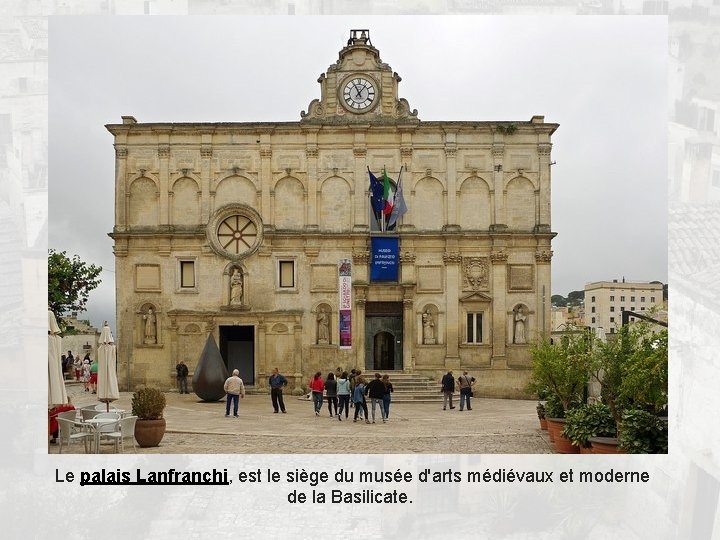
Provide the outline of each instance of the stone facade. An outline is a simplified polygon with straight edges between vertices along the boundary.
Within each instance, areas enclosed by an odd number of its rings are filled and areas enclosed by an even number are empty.
[[[529,365],[528,342],[550,329],[550,269],[552,237],[550,215],[550,137],[557,127],[538,116],[524,122],[421,122],[406,100],[398,97],[399,76],[383,62],[365,34],[354,30],[336,62],[320,77],[321,93],[297,123],[137,123],[133,117],[123,117],[123,123],[106,126],[116,139],[116,225],[111,235],[115,242],[119,365],[132,386],[147,383],[172,387],[175,362],[182,357],[193,370],[209,333],[213,335],[229,368],[238,367],[246,383],[262,386],[275,365],[296,385],[306,383],[312,372],[358,367],[369,371],[399,369],[436,375],[449,369],[468,368],[483,380],[483,395],[521,396]],[[368,168],[376,174],[385,167],[394,180],[403,165],[402,186],[408,209],[394,232],[377,232],[370,206]],[[370,236],[399,236],[399,277],[394,283],[370,281]],[[352,261],[352,347],[340,347],[339,262]]]

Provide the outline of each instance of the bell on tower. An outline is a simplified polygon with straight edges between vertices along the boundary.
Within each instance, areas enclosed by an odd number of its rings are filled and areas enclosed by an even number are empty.
[[[350,32],[350,38],[347,44],[349,46],[357,44],[367,44],[372,46],[369,35],[369,29],[351,29]]]

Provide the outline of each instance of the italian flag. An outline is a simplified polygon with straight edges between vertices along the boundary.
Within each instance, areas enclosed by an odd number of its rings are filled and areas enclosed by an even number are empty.
[[[388,216],[392,213],[394,198],[394,192],[391,191],[390,180],[384,166],[383,171],[383,197],[384,203],[383,214]]]

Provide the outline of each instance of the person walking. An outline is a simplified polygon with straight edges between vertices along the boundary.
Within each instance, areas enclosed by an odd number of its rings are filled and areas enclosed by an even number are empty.
[[[309,387],[312,392],[312,395],[314,407],[314,411],[316,416],[320,416],[320,412],[322,407],[323,399],[324,383],[321,376],[321,372],[317,371],[310,382]]]
[[[187,378],[189,373],[188,369],[183,360],[180,360],[176,366],[177,380],[179,391],[182,395],[183,393],[187,394],[189,393],[187,389]]]
[[[80,382],[83,372],[83,361],[79,356],[74,358],[74,367],[76,382]]]
[[[360,376],[355,376],[355,387],[353,393],[353,400],[355,407],[354,422],[357,422],[358,417],[361,409],[363,410],[366,424],[370,424],[368,417],[368,410],[365,398],[365,382],[364,378]]]
[[[347,371],[343,371],[339,378],[337,380],[337,392],[339,404],[338,415],[338,420],[341,421],[343,410],[345,411],[345,418],[348,419],[350,402],[350,383]]]
[[[372,410],[372,423],[375,423],[375,416],[376,406],[379,405],[382,419],[385,424],[386,420],[383,404],[383,400],[385,389],[383,382],[382,382],[380,373],[376,373],[373,381],[368,384],[365,390],[365,394],[369,396],[371,400]]]
[[[473,392],[472,388],[475,383],[475,377],[469,377],[467,371],[464,371],[462,376],[458,377],[458,381],[460,389],[460,411],[463,411],[465,403],[467,403],[467,409],[472,411],[471,404],[471,397],[473,396]]]
[[[392,384],[389,379],[389,375],[385,374],[382,377],[382,381],[385,388],[385,392],[383,396],[383,403],[382,403],[385,414],[385,420],[389,419],[389,412],[391,400],[391,395],[394,390]]]
[[[97,394],[97,387],[98,371],[99,367],[96,359],[94,359],[90,366],[90,376],[89,383],[93,394]]]
[[[90,391],[90,386],[91,372],[90,367],[91,363],[89,358],[84,358],[82,366],[82,374],[81,379],[84,384],[85,393]]]
[[[287,384],[287,380],[283,375],[279,374],[279,370],[276,366],[272,371],[272,374],[269,378],[269,385],[271,389],[271,397],[274,413],[278,413],[278,409],[282,411],[282,413],[286,413],[283,397],[283,389]]]
[[[443,396],[443,410],[446,410],[447,405],[449,400],[449,405],[450,409],[454,409],[453,402],[453,397],[455,389],[455,380],[452,371],[448,371],[443,377],[441,381]]]
[[[238,418],[239,417],[238,413],[239,399],[245,397],[245,390],[243,381],[239,376],[239,369],[233,369],[232,376],[227,379],[224,384],[224,390],[227,394],[226,411],[226,417],[230,417],[230,412],[231,402],[233,405],[233,409],[234,417]]]
[[[327,400],[330,417],[337,416],[338,414],[337,384],[335,376],[332,372],[328,374],[325,383],[325,393]],[[335,414],[333,414],[333,406],[334,404]]]

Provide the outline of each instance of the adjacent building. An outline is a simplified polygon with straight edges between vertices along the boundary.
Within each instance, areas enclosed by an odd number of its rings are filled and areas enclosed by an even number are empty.
[[[176,360],[183,358],[192,371],[209,335],[217,342],[228,369],[238,368],[247,385],[263,386],[276,365],[294,385],[305,383],[313,372],[357,367],[364,370],[416,372],[435,377],[449,369],[468,369],[479,375],[481,395],[522,396],[529,372],[529,341],[550,331],[551,221],[550,201],[551,137],[558,126],[537,115],[527,121],[495,122],[475,120],[423,122],[399,92],[400,76],[382,61],[366,30],[353,30],[337,61],[319,77],[320,95],[298,121],[246,123],[140,123],[130,116],[106,128],[113,134],[116,154],[116,222],[113,232],[116,272],[118,352],[121,385],[153,384],[171,388]],[[368,170],[383,180],[383,169],[387,169],[390,199],[403,199],[408,209],[393,226],[372,208]]]
[[[606,334],[615,333],[622,323],[622,311],[642,312],[662,309],[664,299],[663,284],[659,282],[627,282],[623,279],[588,283],[585,287],[585,325],[596,330],[599,329]]]

